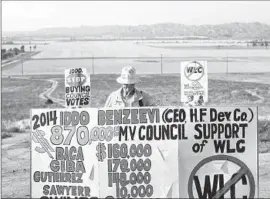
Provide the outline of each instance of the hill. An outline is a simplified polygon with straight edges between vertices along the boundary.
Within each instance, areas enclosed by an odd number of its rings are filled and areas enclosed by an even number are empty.
[[[19,32],[15,33],[7,32],[3,32],[3,36],[24,36],[49,38],[54,37],[94,38],[109,38],[113,39],[126,38],[143,38],[147,39],[160,38],[176,38],[180,39],[184,37],[200,38],[209,39],[270,39],[270,25],[264,24],[257,22],[252,23],[231,23],[215,25],[187,25],[171,23],[164,23],[149,25],[127,26],[112,25],[110,26],[89,26],[71,27],[73,28],[66,27],[48,28],[40,29],[36,31],[28,32]]]

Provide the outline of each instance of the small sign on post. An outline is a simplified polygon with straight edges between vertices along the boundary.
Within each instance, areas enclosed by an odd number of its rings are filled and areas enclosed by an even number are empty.
[[[66,69],[65,72],[65,104],[67,108],[75,108],[86,107],[90,107],[90,95],[91,91],[90,80],[90,75],[87,74],[87,72],[86,68],[72,68],[70,69]]]
[[[207,61],[189,61],[185,62],[181,62],[181,102],[182,102],[187,106],[203,106],[208,100],[208,86],[207,65]]]

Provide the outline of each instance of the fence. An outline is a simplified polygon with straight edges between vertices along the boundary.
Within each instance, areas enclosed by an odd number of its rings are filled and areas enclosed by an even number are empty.
[[[171,57],[162,55],[153,57],[142,56],[138,57],[97,57],[93,56],[89,57],[75,57],[41,58],[28,58],[24,60],[18,61],[18,63],[14,63],[10,66],[2,67],[2,75],[39,74],[63,74],[63,72],[66,68],[79,67],[85,67],[91,74],[120,73],[122,66],[131,65],[136,67],[138,74],[164,74],[173,73],[180,74],[180,65],[182,61],[197,60],[195,61],[208,60],[208,73],[223,73],[260,72],[270,72],[270,59],[259,57],[251,59],[249,58],[228,56],[220,57],[199,56],[197,57]]]
[[[65,65],[61,63],[65,62],[67,67],[71,65],[76,63],[79,65],[87,65],[86,68],[88,68],[91,61],[91,73],[95,75],[95,70],[98,73],[106,73],[119,72],[122,66],[127,65],[133,65],[137,68],[139,73],[158,73],[162,74],[167,73],[176,73],[180,72],[180,65],[181,61],[194,60],[208,60],[208,65],[210,65],[210,72],[216,72],[229,73],[229,62],[231,61],[227,55],[227,57],[219,58],[219,61],[212,58],[206,57],[195,58],[185,57],[164,57],[161,53],[160,57],[93,57],[95,56],[89,57],[85,57],[53,58],[31,58],[27,61],[43,61],[47,62],[54,61],[54,65],[55,64],[59,66]],[[219,68],[215,68],[211,67],[213,65],[219,65]],[[21,63],[23,67],[23,62],[21,62]]]

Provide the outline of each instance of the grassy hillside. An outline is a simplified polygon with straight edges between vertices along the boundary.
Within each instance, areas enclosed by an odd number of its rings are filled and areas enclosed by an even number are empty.
[[[179,37],[183,36],[190,37],[201,37],[216,39],[249,39],[266,38],[270,39],[270,25],[254,22],[256,23],[232,23],[213,25],[189,25],[170,23],[162,23],[151,25],[125,26],[114,25],[110,26],[89,26],[71,27],[67,28],[63,27],[51,28],[46,28],[38,30],[33,32],[7,33],[4,32],[4,35],[13,36],[11,35],[24,36],[36,36],[49,38],[52,37],[79,37],[90,36],[99,38],[103,36],[109,36],[113,38],[136,37],[148,38],[169,37]]]
[[[30,108],[46,108],[61,107],[60,105],[56,104],[49,105],[45,104],[45,100],[39,98],[39,94],[51,86],[48,82],[44,81],[16,79],[3,78],[2,83],[2,133],[10,135],[15,132],[22,132],[29,129],[29,128],[20,127],[28,123],[24,120],[28,120],[30,116]],[[259,106],[259,132],[262,143],[263,150],[269,146],[264,143],[270,141],[270,123],[269,119],[270,113],[270,93],[268,84],[249,83],[224,81],[225,80],[215,80],[209,79],[209,101],[206,106],[241,106],[245,105],[250,106]],[[158,100],[162,101],[165,106],[181,106],[180,97],[180,76],[174,75],[145,75],[141,77],[142,82],[137,85],[139,89],[143,90],[152,95]],[[92,107],[103,107],[108,95],[113,91],[119,88],[120,85],[115,81],[117,75],[92,75],[91,77],[92,93]],[[51,97],[64,99],[64,76],[53,75],[55,76],[36,76],[31,78],[40,79],[54,79],[59,82],[58,86]]]

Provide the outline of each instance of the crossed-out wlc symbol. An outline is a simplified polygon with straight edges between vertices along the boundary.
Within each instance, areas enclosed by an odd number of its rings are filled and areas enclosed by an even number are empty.
[[[229,198],[234,199],[239,198],[248,199],[246,198],[252,199],[255,195],[255,183],[254,178],[249,168],[240,160],[234,157],[225,155],[215,155],[217,156],[212,156],[204,159],[195,166],[190,175],[188,183],[188,192],[189,198],[210,199],[216,199],[221,198],[219,199]],[[225,178],[224,172],[221,171],[217,172],[216,170],[214,176],[212,173],[212,181],[210,175],[205,172],[200,172],[200,170],[204,169],[212,163],[215,162],[225,162],[227,161],[238,171],[233,173],[227,181],[223,178]],[[201,173],[200,178],[198,173]],[[224,196],[226,193],[226,197]]]
[[[200,63],[196,61],[191,61],[193,62],[189,62],[185,67],[184,70],[184,74],[187,79],[191,81],[198,81],[203,77],[205,72],[204,69],[203,65]]]

